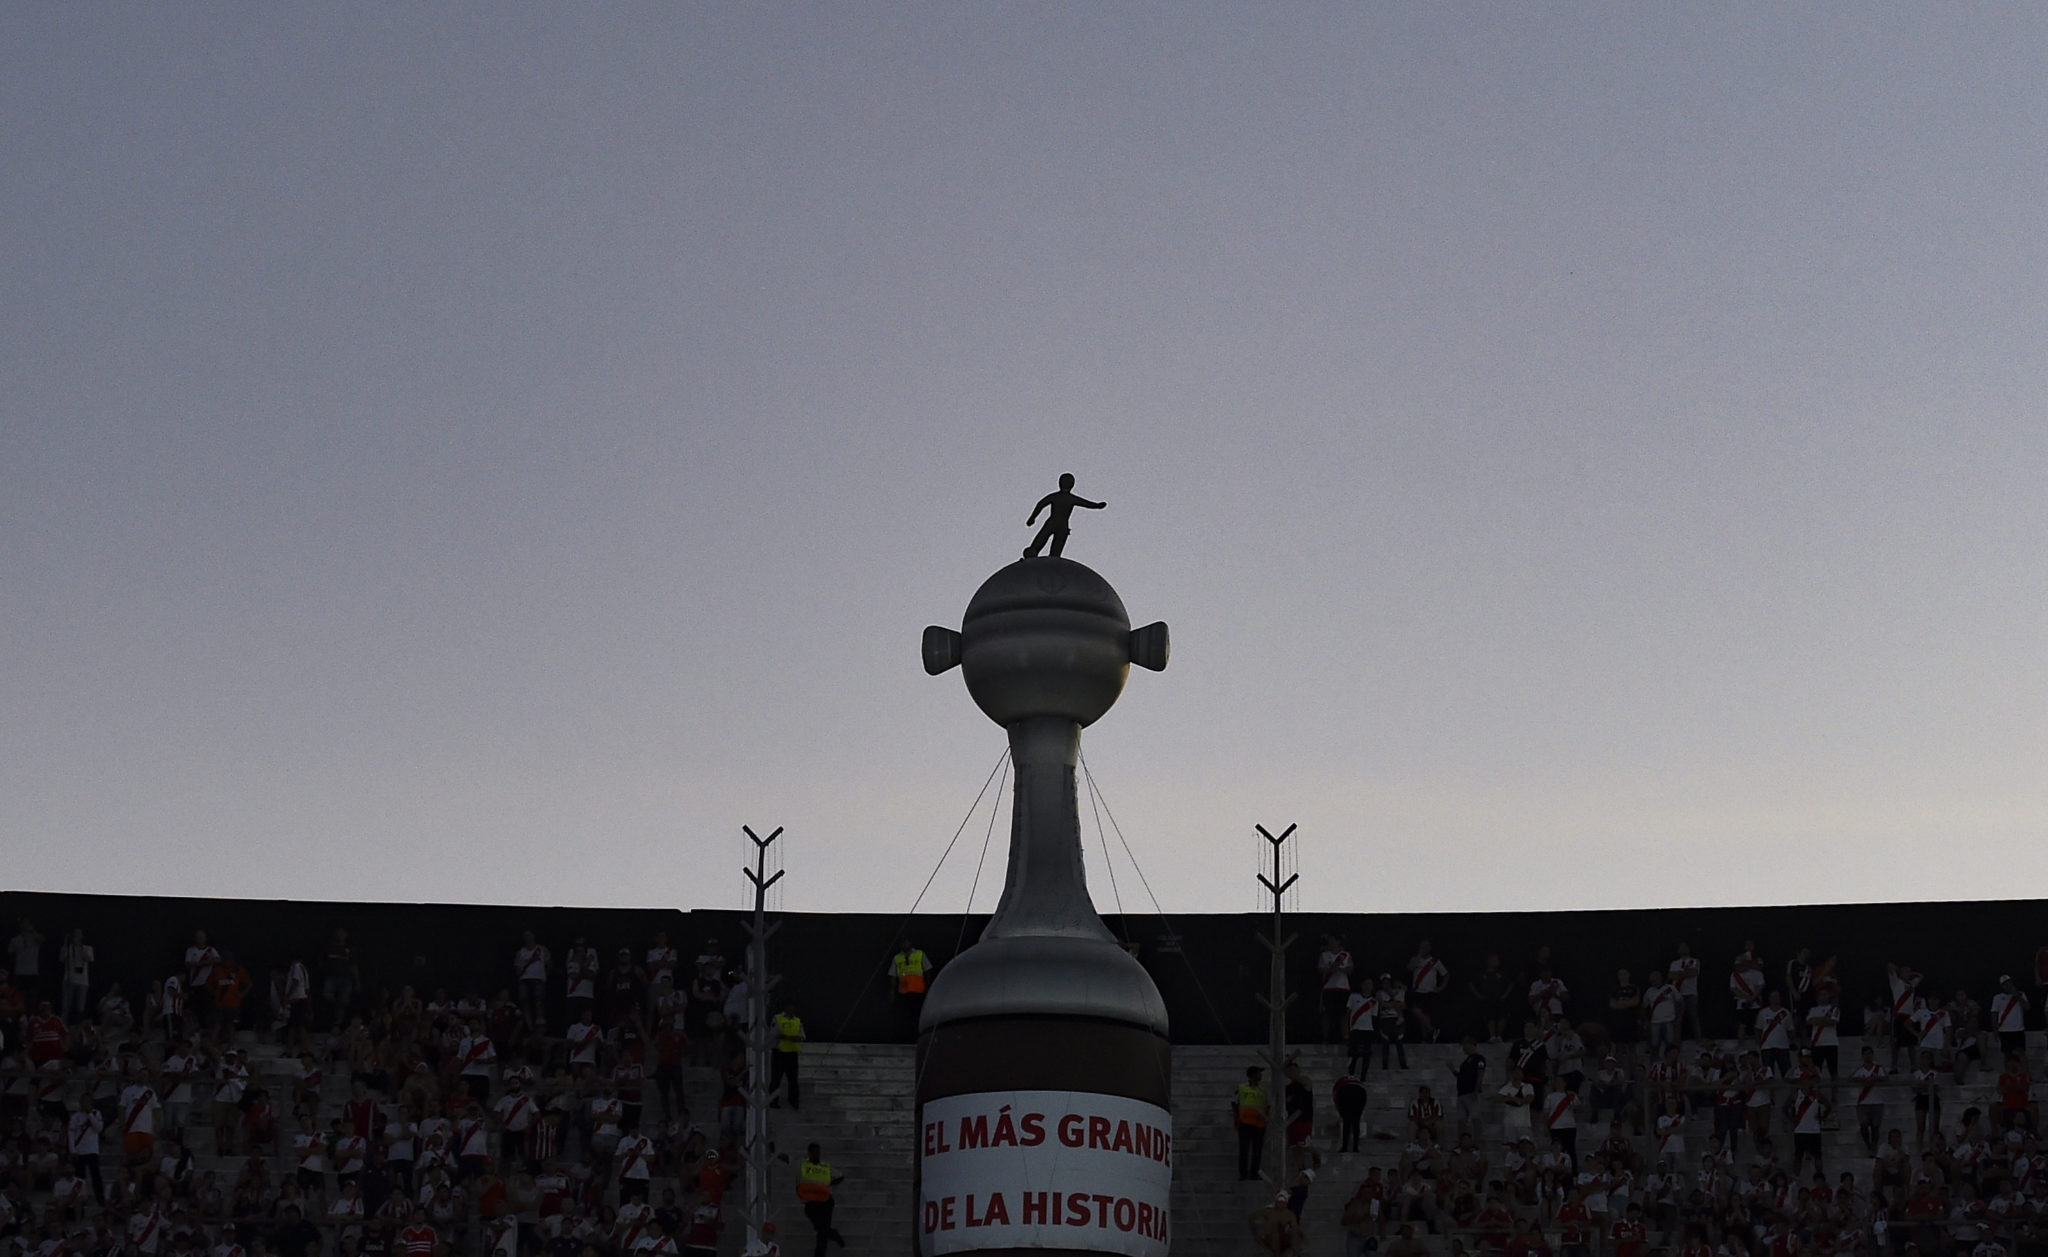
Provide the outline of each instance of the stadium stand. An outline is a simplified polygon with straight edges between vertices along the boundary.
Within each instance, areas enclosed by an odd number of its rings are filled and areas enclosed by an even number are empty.
[[[1237,1085],[1258,1057],[1250,918],[1131,924],[1176,1016],[1174,1246],[1178,1251],[1534,1257],[1803,1257],[1810,1253],[2012,1256],[2048,1250],[2048,1164],[2035,1139],[2045,950],[2027,941],[2040,905],[2019,903],[1632,914],[1632,923],[1475,917],[1303,919],[1372,943],[1351,956],[1335,937],[1293,959],[1299,1001],[1290,1031],[1286,1162],[1247,1182],[1238,1174]],[[7,973],[0,994],[0,1257],[526,1257],[657,1257],[740,1252],[735,1155],[744,1064],[735,1058],[731,914],[615,913],[388,905],[266,905],[7,895]],[[901,924],[877,918],[792,918],[780,956],[809,1021],[801,1107],[775,1111],[774,1138],[792,1158],[816,1141],[844,1178],[835,1222],[855,1254],[910,1248],[914,1051],[875,971]],[[782,1244],[810,1244],[790,1173],[776,1184]],[[971,939],[973,923],[937,917],[918,922],[920,939]],[[1339,1112],[1338,1092],[1363,1099],[1355,1147]],[[1855,939],[1834,955],[1794,939]],[[1459,944],[1424,951],[1420,928]]]

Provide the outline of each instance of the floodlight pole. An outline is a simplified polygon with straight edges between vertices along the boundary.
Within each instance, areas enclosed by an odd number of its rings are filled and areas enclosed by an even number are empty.
[[[1294,938],[1283,934],[1283,896],[1298,880],[1298,873],[1282,877],[1282,849],[1298,827],[1291,823],[1277,838],[1261,824],[1254,827],[1271,848],[1272,870],[1271,878],[1262,873],[1257,878],[1273,897],[1272,937],[1259,939],[1270,952],[1270,994],[1258,997],[1269,1011],[1268,1074],[1268,1116],[1263,1157],[1269,1182],[1283,1185],[1286,1179],[1285,1102],[1286,1008],[1294,999],[1286,990],[1285,955]]]
[[[754,867],[742,870],[754,889],[752,920],[743,923],[748,936],[748,1029],[746,1041],[748,1065],[747,1122],[743,1153],[745,1169],[745,1214],[749,1240],[758,1234],[760,1226],[770,1219],[771,1139],[769,1125],[770,1032],[768,990],[778,979],[767,972],[766,947],[769,936],[781,927],[779,922],[772,926],[766,923],[765,904],[768,889],[782,878],[786,869],[767,874],[767,850],[784,831],[781,826],[762,839],[749,826],[741,827],[754,846]]]

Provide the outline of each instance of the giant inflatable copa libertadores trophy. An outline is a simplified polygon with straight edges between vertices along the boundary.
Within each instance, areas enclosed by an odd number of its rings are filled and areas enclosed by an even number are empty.
[[[1080,730],[1103,716],[1118,698],[1132,664],[1158,671],[1168,662],[1168,632],[1163,622],[1133,630],[1121,599],[1100,574],[1061,557],[1027,557],[990,576],[969,602],[959,632],[936,626],[924,630],[924,665],[933,676],[959,665],[975,703],[1008,733],[1015,778],[1011,842],[1003,895],[979,941],[940,970],[926,998],[918,1028],[916,1242],[921,1257],[960,1253],[1108,1253],[1162,1257],[1168,1252],[1172,1156],[1168,1019],[1155,983],[1097,916],[1085,884],[1075,780]]]

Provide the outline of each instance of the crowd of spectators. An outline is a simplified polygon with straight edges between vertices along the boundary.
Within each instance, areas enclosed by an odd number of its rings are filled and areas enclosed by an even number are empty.
[[[1359,1184],[1341,1213],[1350,1253],[1413,1257],[1432,1233],[1454,1253],[1477,1250],[1514,1257],[1642,1257],[1654,1249],[1688,1257],[1801,1257],[1805,1254],[1962,1254],[1977,1257],[2048,1251],[2048,1157],[2039,1143],[2028,1034],[2037,1005],[2010,973],[1998,975],[1987,1005],[1963,990],[1938,991],[1907,963],[1891,962],[1863,1008],[1845,1010],[1834,959],[1800,950],[1774,975],[1752,942],[1725,964],[1733,1021],[1703,1027],[1699,995],[1705,967],[1683,944],[1640,985],[1627,969],[1592,999],[1566,988],[1546,950],[1512,978],[1496,955],[1465,984],[1458,1018],[1447,1018],[1441,1001],[1456,979],[1424,941],[1399,972],[1363,973],[1341,939],[1326,936],[1318,958],[1324,1038],[1346,1046],[1347,1068],[1328,1093],[1338,1116],[1338,1153],[1363,1151],[1372,1136],[1401,1142]],[[1314,1142],[1315,1086],[1292,1064],[1285,1089],[1289,1192],[1253,1217],[1263,1247],[1278,1254],[1296,1242],[1308,1188],[1323,1160]],[[1369,1132],[1360,1125],[1375,1068],[1406,1067],[1409,1045],[1447,1038],[1462,1041],[1442,1084],[1414,1087],[1400,1129]],[[2048,948],[2028,976],[2037,998],[2048,975]],[[1854,1056],[1842,1060],[1843,1037],[1853,1036]]]
[[[557,953],[527,932],[494,991],[364,987],[346,931],[337,929],[321,952],[254,974],[200,930],[141,992],[95,980],[96,950],[79,930],[52,941],[25,919],[7,945],[8,968],[0,972],[0,1257],[540,1257],[707,1257],[719,1244],[729,1172],[744,1125],[747,1067],[740,1039],[751,1015],[746,979],[712,938],[686,956],[663,935],[603,955],[583,937]],[[686,1065],[718,1071],[717,1113],[692,1115],[683,1086]]]

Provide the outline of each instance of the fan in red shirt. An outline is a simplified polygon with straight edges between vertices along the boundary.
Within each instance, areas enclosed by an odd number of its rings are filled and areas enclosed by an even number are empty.
[[[412,1212],[410,1224],[398,1233],[398,1247],[405,1257],[432,1257],[438,1244],[438,1237],[435,1230],[428,1222],[424,1208],[415,1207]]]
[[[377,1102],[369,1096],[364,1082],[358,1080],[352,1084],[352,1096],[343,1106],[343,1119],[349,1129],[358,1137],[367,1138],[373,1134],[379,1115]]]
[[[1542,1232],[1531,1225],[1527,1218],[1519,1218],[1514,1221],[1514,1234],[1506,1245],[1504,1257],[1549,1257],[1550,1247]]]
[[[1497,1252],[1507,1249],[1511,1232],[1516,1229],[1516,1220],[1509,1208],[1497,1198],[1490,1199],[1487,1204],[1473,1219],[1470,1225],[1477,1232],[1480,1244],[1486,1249]]]
[[[27,1019],[25,1037],[31,1059],[38,1067],[63,1056],[68,1030],[63,1020],[55,1011],[51,1002],[41,1001],[35,1014]]]
[[[1641,1204],[1631,1203],[1628,1207],[1626,1215],[1612,1223],[1609,1230],[1610,1250],[1612,1257],[1642,1257],[1647,1248],[1648,1231],[1643,1219]]]
[[[701,1200],[715,1207],[721,1206],[728,1179],[716,1149],[705,1152],[703,1163],[696,1173],[696,1188]]]
[[[1560,1228],[1560,1257],[1587,1257],[1592,1229],[1592,1214],[1585,1200],[1585,1189],[1575,1189],[1558,1210],[1557,1221]]]

